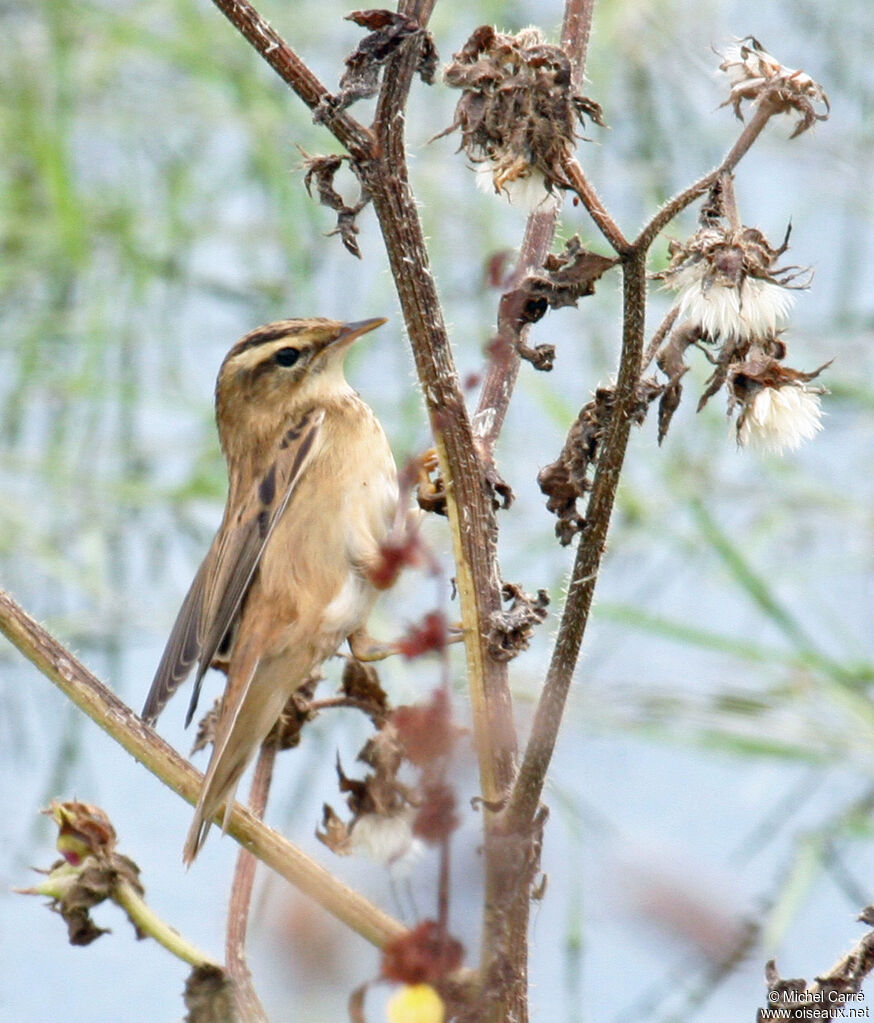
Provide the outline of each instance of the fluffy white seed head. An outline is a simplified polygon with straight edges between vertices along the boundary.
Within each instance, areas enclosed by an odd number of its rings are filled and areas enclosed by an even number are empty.
[[[797,449],[803,442],[812,438],[822,429],[822,412],[819,394],[800,385],[788,384],[778,387],[762,387],[746,406],[738,422],[737,437],[739,445],[761,451],[778,454]]]

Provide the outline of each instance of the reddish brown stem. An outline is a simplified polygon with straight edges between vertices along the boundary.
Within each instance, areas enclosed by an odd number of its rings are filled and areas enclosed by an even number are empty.
[[[257,864],[257,858],[246,849],[241,847],[238,853],[229,905],[226,939],[226,968],[235,985],[235,997],[240,1017],[248,1023],[268,1023],[268,1019],[255,990],[248,964],[245,949],[251,901]],[[249,795],[249,809],[259,820],[263,819],[269,795],[277,748],[271,743],[261,746]]]

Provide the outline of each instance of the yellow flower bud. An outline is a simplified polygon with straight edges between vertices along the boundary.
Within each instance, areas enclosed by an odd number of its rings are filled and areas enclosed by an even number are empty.
[[[443,1023],[445,1016],[444,1004],[435,989],[427,984],[421,983],[414,985],[405,985],[392,996],[387,1005],[387,1023]]]

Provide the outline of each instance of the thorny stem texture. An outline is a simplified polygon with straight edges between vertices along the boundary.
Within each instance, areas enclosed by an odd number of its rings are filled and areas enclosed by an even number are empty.
[[[245,848],[239,848],[229,904],[226,935],[225,958],[227,970],[234,983],[234,992],[240,1018],[248,1023],[269,1023],[254,986],[245,951],[250,907],[258,858]],[[259,820],[263,818],[268,800],[276,756],[276,746],[272,742],[261,745],[250,790],[249,809]]]
[[[196,803],[204,777],[164,741],[66,649],[21,608],[8,594],[0,589],[0,631],[48,678],[75,704],[135,758],[170,788],[192,804]],[[341,882],[291,843],[265,825],[246,809],[236,803],[232,813],[228,833],[301,891],[378,948],[403,933],[405,927]]]

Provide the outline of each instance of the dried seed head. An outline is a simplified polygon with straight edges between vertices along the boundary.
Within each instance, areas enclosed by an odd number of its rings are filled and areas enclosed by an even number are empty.
[[[532,208],[552,201],[553,188],[567,185],[561,162],[574,150],[577,122],[585,116],[602,125],[600,107],[573,88],[570,62],[563,49],[546,43],[540,30],[532,26],[512,35],[501,33],[486,25],[477,29],[443,72],[446,84],[463,90],[452,125],[442,135],[461,129],[461,147],[473,163],[479,166],[479,187],[507,195],[512,202]]]
[[[808,129],[818,120],[827,120],[829,113],[829,101],[823,88],[803,71],[785,67],[765,50],[755,38],[750,36],[727,49],[719,66],[728,76],[731,86],[729,98],[723,105],[731,104],[736,115],[742,119],[742,103],[747,100],[753,104],[769,103],[776,113],[798,113],[798,117],[792,137],[799,135]],[[822,112],[817,112],[817,105],[825,108]]]
[[[669,267],[656,277],[664,281],[666,287],[677,292],[678,323],[685,324],[689,321],[698,328],[705,339],[712,341],[729,341],[772,336],[788,315],[793,301],[790,291],[807,288],[811,271],[796,266],[778,267],[776,263],[787,248],[788,235],[779,248],[774,248],[759,229],[732,224],[736,217],[717,217],[709,207],[703,226],[685,243],[672,243],[670,249],[672,258]]]
[[[817,376],[825,366],[808,375],[781,365],[778,361],[759,350],[752,353],[748,359],[733,368],[728,379],[729,411],[740,405],[736,426],[738,445],[777,454],[796,449],[822,429],[820,396],[825,390],[820,387],[810,387],[809,382]]]
[[[807,374],[781,364],[788,350],[779,330],[792,305],[791,291],[807,287],[811,271],[795,266],[780,267],[775,264],[788,248],[789,231],[778,249],[772,246],[759,229],[743,226],[737,209],[730,175],[723,175],[714,185],[701,211],[699,231],[683,244],[672,243],[670,267],[656,276],[677,293],[673,328],[657,354],[658,366],[668,377],[659,408],[661,443],[681,398],[686,354],[693,346],[702,348],[714,368],[698,404],[699,410],[725,385],[729,398],[729,416],[740,407],[736,424],[738,444],[775,452],[794,449],[821,429],[820,389],[807,386],[825,367]]]

